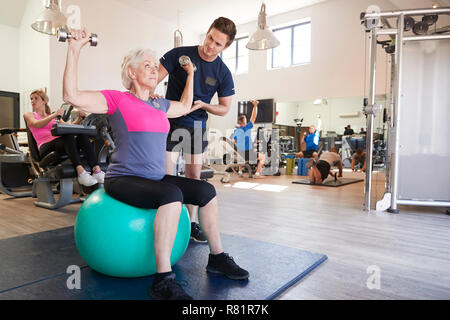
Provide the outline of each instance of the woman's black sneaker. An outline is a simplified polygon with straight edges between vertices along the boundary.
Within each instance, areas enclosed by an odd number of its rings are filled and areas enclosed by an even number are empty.
[[[235,263],[233,258],[226,253],[220,253],[222,254],[215,255],[209,254],[209,258],[208,263],[206,270],[211,273],[222,274],[229,278],[233,280],[244,280],[249,277],[249,273],[245,270],[240,267]]]
[[[201,229],[199,224],[194,222],[192,222],[191,225],[191,232],[190,239],[194,240],[195,242],[202,243],[207,243],[207,239],[206,235]]]
[[[179,283],[175,279],[176,276],[174,272],[170,274],[158,282],[154,281],[151,290],[150,295],[153,299],[160,300],[193,300],[193,298],[187,294]]]

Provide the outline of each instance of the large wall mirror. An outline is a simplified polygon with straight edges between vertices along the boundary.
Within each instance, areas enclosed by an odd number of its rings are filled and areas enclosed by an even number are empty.
[[[313,125],[317,127],[320,115],[321,129],[321,142],[322,150],[328,150],[333,147],[339,148],[345,167],[349,167],[351,163],[350,157],[357,148],[365,149],[366,116],[363,111],[363,97],[346,97],[344,98],[322,98],[313,100],[286,102],[276,102],[276,115],[273,127],[279,129],[281,148],[285,145],[290,147],[280,152],[299,151],[304,150],[305,146],[301,141],[301,136],[308,131],[309,126]],[[376,98],[376,104],[381,107],[375,118],[374,125],[374,140],[378,147],[382,149],[385,148],[385,139],[387,127],[383,120],[383,111],[387,106],[387,99],[386,95],[378,95]],[[347,126],[350,126],[351,130],[346,131]],[[378,162],[382,163],[381,154]]]

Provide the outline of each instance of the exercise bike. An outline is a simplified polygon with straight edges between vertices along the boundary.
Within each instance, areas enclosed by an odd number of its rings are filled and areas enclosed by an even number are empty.
[[[18,129],[4,128],[0,130],[0,191],[3,193],[16,198],[28,197],[32,196],[32,187],[33,181],[36,176],[32,169],[28,154],[21,150],[17,138],[17,133],[25,131],[22,129]]]

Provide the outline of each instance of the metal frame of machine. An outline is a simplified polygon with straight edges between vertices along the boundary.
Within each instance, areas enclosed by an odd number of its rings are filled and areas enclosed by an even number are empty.
[[[372,168],[373,160],[373,123],[378,107],[375,102],[376,65],[377,45],[382,42],[377,40],[377,36],[388,35],[394,45],[385,52],[392,54],[393,60],[392,68],[393,73],[392,94],[391,118],[389,122],[388,139],[393,143],[389,143],[386,167],[386,193],[391,193],[390,207],[388,211],[394,213],[398,213],[398,205],[413,205],[450,207],[450,202],[444,201],[427,201],[399,199],[398,194],[399,170],[399,140],[400,124],[399,117],[402,106],[401,91],[402,86],[403,54],[403,44],[409,41],[430,41],[443,40],[450,41],[450,35],[447,30],[430,34],[419,35],[414,30],[415,36],[404,36],[406,18],[416,16],[436,16],[450,14],[450,7],[444,8],[403,10],[395,11],[361,13],[360,19],[370,36],[369,76],[368,83],[369,87],[368,98],[364,102],[364,111],[367,116],[367,133],[366,137],[367,155],[367,168]],[[371,211],[372,177],[372,169],[366,170],[364,210]],[[397,28],[392,28],[387,18],[397,18]]]

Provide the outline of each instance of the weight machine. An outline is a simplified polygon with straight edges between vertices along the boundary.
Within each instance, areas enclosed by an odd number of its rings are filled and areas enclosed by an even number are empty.
[[[450,178],[450,147],[446,140],[450,133],[450,93],[448,85],[450,78],[450,35],[448,27],[428,31],[429,27],[436,23],[440,15],[450,15],[450,7],[431,9],[419,9],[381,12],[362,12],[360,18],[370,36],[369,91],[369,97],[364,100],[364,111],[367,117],[367,133],[366,137],[367,155],[364,210],[371,211],[374,118],[379,107],[375,104],[376,65],[377,45],[380,44],[392,58],[392,78],[390,104],[387,119],[386,188],[385,198],[376,206],[383,210],[387,209],[392,213],[398,213],[398,205],[413,205],[450,207],[450,189],[448,185]],[[397,23],[396,28],[392,27],[388,19],[395,19]],[[384,42],[376,39],[387,35],[390,39]],[[415,22],[416,17],[421,17],[421,21]],[[413,35],[406,34],[412,29]]]

